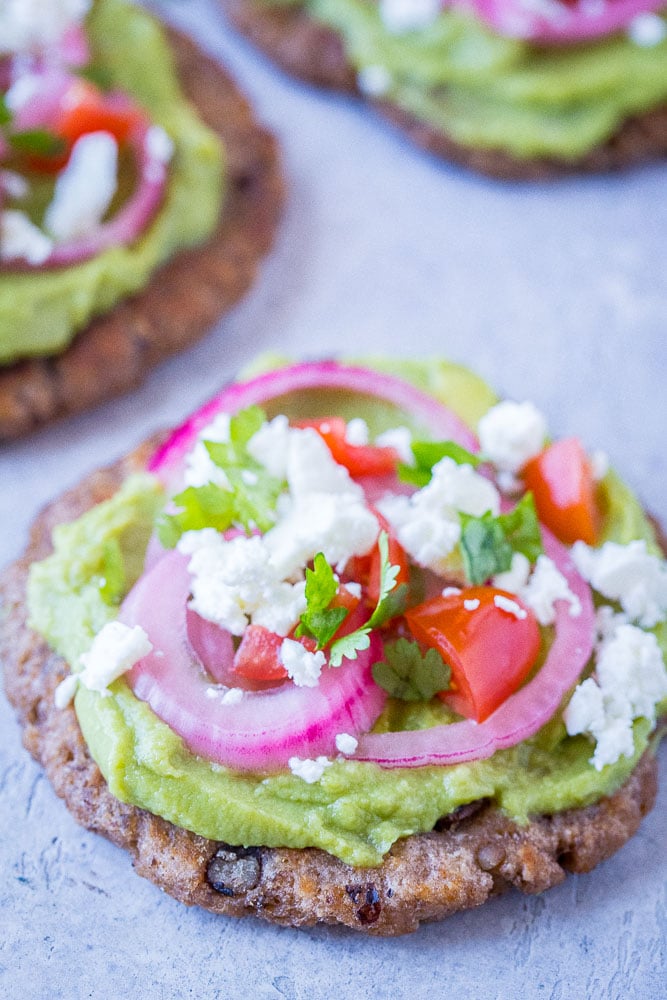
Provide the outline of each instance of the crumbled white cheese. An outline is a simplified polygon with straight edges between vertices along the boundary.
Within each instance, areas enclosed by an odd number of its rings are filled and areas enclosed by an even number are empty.
[[[109,207],[117,190],[118,148],[115,138],[106,132],[96,132],[83,135],[74,145],[67,167],[57,176],[53,199],[45,214],[45,228],[57,242],[67,242],[90,234],[98,227]]]
[[[447,560],[459,541],[461,533],[459,512],[479,516],[489,511],[496,516],[500,506],[499,494],[491,482],[476,473],[469,464],[460,465],[447,456],[433,467],[431,482],[411,496],[386,496],[378,502],[378,509],[393,527],[401,544],[418,564],[443,574],[448,570]]]
[[[344,733],[336,734],[335,740],[335,744],[338,751],[342,754],[349,755],[354,754],[358,746],[358,740],[350,734]]]
[[[271,555],[272,562],[281,578],[289,579],[319,552],[323,552],[329,563],[341,570],[352,556],[367,554],[375,543],[379,528],[377,520],[367,507],[362,496],[345,492],[336,494],[310,492],[282,510],[279,522],[263,537]]]
[[[638,15],[630,22],[627,28],[627,34],[631,41],[642,47],[652,47],[658,45],[667,38],[667,22],[661,17],[654,13],[647,12]]]
[[[654,627],[667,613],[667,564],[656,556],[648,552],[645,540],[636,540],[624,545],[609,541],[598,549],[592,549],[579,540],[572,548],[572,556],[580,574],[601,594],[608,599],[619,601],[623,610],[631,619],[648,628]]]
[[[654,723],[657,704],[667,696],[667,672],[656,637],[635,626],[623,623],[617,626],[599,647],[594,677],[588,678],[576,688],[563,715],[568,735],[589,734],[596,740],[596,747],[591,762],[599,772],[606,765],[615,763],[621,756],[631,756],[634,751],[632,724],[635,719],[643,717]]]
[[[527,619],[527,611],[517,602],[500,594],[494,596],[494,605],[498,608],[510,614],[519,620]]]
[[[292,429],[290,429],[288,418],[284,415],[279,415],[261,427],[252,437],[248,443],[247,449],[252,458],[265,467],[270,474],[279,479],[285,479],[287,474],[287,460]]]
[[[316,687],[319,683],[321,672],[326,662],[326,657],[322,651],[311,652],[300,643],[286,637],[281,644],[279,657],[289,676],[297,686],[310,687]]]
[[[0,186],[8,197],[15,200],[20,200],[26,197],[30,189],[28,182],[22,175],[10,170],[0,170]]]
[[[53,249],[53,243],[42,231],[33,224],[25,213],[17,210],[5,210],[0,215],[0,259],[9,261],[25,259],[29,264],[37,266],[43,263],[50,255]]]
[[[441,0],[380,0],[380,16],[385,27],[390,33],[399,34],[412,31],[418,31],[429,27],[438,17],[441,11]]]
[[[204,532],[188,532],[179,542],[179,550],[192,553],[188,567],[192,580],[191,586],[192,596],[190,605],[199,615],[240,636],[250,622],[263,626],[280,635],[286,635],[298,621],[306,606],[304,582],[287,583],[271,562],[271,553],[265,542],[266,536],[240,536],[226,541],[219,533],[208,530],[204,544],[197,546],[197,536]]]
[[[498,469],[506,473],[518,473],[527,461],[539,453],[543,447],[547,431],[546,420],[540,411],[530,402],[517,403],[509,400],[501,402],[490,409],[479,422],[478,429],[481,451]]]
[[[335,461],[322,437],[313,428],[297,429],[290,430],[286,469],[286,478],[291,495],[297,499],[313,493],[324,494],[349,494],[360,498],[364,497],[362,489],[352,481],[347,469]]]
[[[349,581],[345,583],[345,589],[354,597],[361,599],[362,593],[362,589],[361,584],[355,581]]]
[[[591,471],[594,480],[597,482],[601,481],[608,473],[610,464],[608,454],[599,448],[590,454],[589,459]]]
[[[63,709],[67,707],[72,701],[75,695],[78,685],[79,677],[75,674],[70,674],[59,683],[54,693],[54,703],[56,708]]]
[[[452,586],[447,586],[442,590],[441,595],[444,597],[452,596],[460,594],[462,592],[460,587]]]
[[[366,96],[371,97],[380,97],[388,93],[392,84],[392,78],[388,69],[381,65],[370,65],[361,68],[357,75],[357,84],[360,92]]]
[[[570,616],[577,617],[581,612],[581,604],[578,597],[571,591],[565,577],[558,569],[553,561],[545,555],[539,555],[529,582],[520,591],[519,595],[526,604],[532,609],[541,625],[546,626],[554,623],[556,618],[556,610],[555,605],[558,600],[566,600],[570,605]]]
[[[4,0],[0,5],[0,54],[5,53],[34,51],[58,42],[69,28],[82,20],[90,8],[92,0]]]
[[[243,699],[245,694],[242,688],[229,688],[224,694],[221,699],[222,704],[229,705],[235,705],[240,703]]]
[[[415,458],[412,449],[412,443],[413,437],[411,432],[406,426],[400,426],[383,432],[376,437],[375,444],[380,447],[389,447],[394,448],[403,463],[409,465],[415,465]]]
[[[502,573],[496,574],[492,579],[493,585],[499,589],[505,590],[511,593],[519,594],[526,585],[529,579],[531,567],[528,559],[523,553],[517,552],[513,552],[510,569]]]
[[[346,424],[345,438],[346,442],[353,446],[364,446],[368,445],[370,438],[368,425],[364,419],[360,418],[353,418]]]
[[[326,768],[331,766],[332,762],[326,756],[320,756],[315,759],[302,759],[295,756],[288,759],[288,765],[292,773],[309,784],[315,783],[321,779]]]
[[[230,415],[226,413],[219,413],[210,424],[201,431],[194,447],[186,456],[185,462],[184,481],[186,486],[199,487],[211,482],[225,489],[229,489],[229,481],[223,470],[213,462],[204,443],[206,441],[221,443],[229,443],[230,427]]]
[[[469,611],[473,611],[478,609],[480,605],[480,599],[467,599],[463,601],[464,608]]]
[[[89,651],[81,655],[80,660],[83,669],[78,676],[81,683],[89,690],[106,693],[109,685],[152,651],[153,646],[143,628],[138,625],[131,627],[117,621],[106,624],[96,636]]]
[[[165,164],[169,163],[173,156],[175,149],[174,143],[168,134],[161,126],[151,125],[147,131],[145,139],[147,151],[151,157]]]

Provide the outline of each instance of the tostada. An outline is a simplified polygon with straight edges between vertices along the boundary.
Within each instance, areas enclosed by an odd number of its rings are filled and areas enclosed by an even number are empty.
[[[497,402],[489,387],[465,369],[445,363],[371,361],[277,364],[229,386],[178,429],[94,475],[41,513],[25,556],[3,576],[0,645],[6,688],[24,726],[24,741],[78,821],[129,850],[137,871],[184,902],[231,915],[253,914],[284,924],[340,923],[375,934],[397,934],[484,900],[510,886],[536,893],[607,858],[635,832],[655,798],[659,720],[667,705],[667,570],[652,526],[632,493],[597,453],[589,455],[578,438],[550,440],[544,417],[532,403]]]
[[[595,171],[621,167],[667,154],[667,11],[662,0],[366,0],[222,0],[233,22],[287,70],[316,83],[361,94],[418,144],[441,156],[498,178],[538,179],[570,171]]]
[[[77,411],[131,388],[161,359],[197,340],[238,299],[253,279],[259,260],[270,246],[283,194],[274,140],[256,124],[249,107],[226,72],[184,36],[160,25],[153,16],[126,0],[59,0],[55,2],[8,0],[0,6],[0,440],[13,437],[62,414]]]

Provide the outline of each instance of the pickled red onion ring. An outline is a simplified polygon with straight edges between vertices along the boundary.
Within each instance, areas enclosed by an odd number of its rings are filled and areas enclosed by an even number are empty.
[[[158,475],[169,486],[180,473],[185,455],[194,445],[198,434],[221,412],[235,413],[251,405],[261,405],[293,392],[314,389],[338,389],[371,396],[392,403],[424,426],[435,438],[452,440],[471,451],[477,451],[479,446],[476,437],[459,417],[450,409],[411,384],[396,377],[357,366],[345,365],[333,360],[300,364],[270,371],[249,381],[231,384],[192,415],[176,429],[150,459],[148,469]]]
[[[570,604],[566,601],[556,602],[555,638],[542,667],[534,678],[507,699],[487,720],[479,724],[469,720],[417,731],[370,734],[361,737],[353,759],[373,762],[385,767],[399,768],[432,765],[448,765],[487,758],[498,750],[510,747],[534,735],[557,711],[565,694],[577,681],[592,652],[595,632],[595,619],[591,591],[576,569],[567,549],[542,527],[545,551],[566,578],[569,586],[581,603],[581,613],[574,618],[570,613]]]
[[[528,40],[546,44],[570,44],[605,36],[623,30],[640,14],[658,12],[665,9],[665,0],[576,0],[572,3],[566,3],[559,0],[457,0],[456,5],[471,11],[500,35]]]
[[[119,617],[127,625],[141,624],[155,648],[126,675],[136,697],[148,703],[156,715],[181,737],[191,751],[207,759],[240,771],[267,771],[286,767],[291,756],[309,757],[336,753],[335,736],[342,732],[357,734],[368,730],[382,710],[387,695],[372,681],[371,666],[381,655],[381,640],[374,635],[368,650],[360,652],[356,661],[344,660],[340,668],[324,668],[318,687],[298,687],[290,682],[268,691],[246,693],[238,704],[225,704],[194,652],[188,638],[186,607],[191,586],[186,557],[173,550],[143,575],[125,599]],[[216,671],[220,675],[232,644],[222,641]]]
[[[156,214],[163,200],[167,185],[169,160],[164,154],[164,142],[155,141],[154,126],[142,118],[128,135],[128,143],[134,154],[137,168],[137,179],[134,191],[110,220],[97,226],[91,232],[67,242],[56,244],[48,257],[37,266],[22,259],[3,263],[3,270],[39,270],[81,263],[113,247],[131,244],[142,235]],[[58,117],[71,89],[79,85],[77,78],[60,70],[50,70],[35,79],[35,89],[15,112],[14,125],[17,131],[39,128],[53,129],[56,134]],[[107,104],[127,107],[130,101],[123,93],[112,93],[105,97]]]

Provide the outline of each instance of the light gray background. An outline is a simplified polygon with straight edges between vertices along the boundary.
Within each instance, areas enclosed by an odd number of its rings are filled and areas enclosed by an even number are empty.
[[[442,354],[474,366],[508,396],[538,400],[556,434],[581,433],[587,445],[604,448],[653,511],[667,523],[665,446],[667,365],[666,166],[654,166],[617,178],[576,179],[548,186],[508,185],[484,180],[430,160],[353,102],[317,93],[282,76],[227,29],[212,0],[162,3],[164,11],[228,64],[282,143],[290,196],[278,243],[250,295],[201,345],[161,367],[138,392],[77,419],[69,420],[0,451],[0,565],[17,556],[25,543],[29,522],[42,505],[98,465],[113,460],[153,430],[182,418],[261,349],[278,349],[307,357],[365,349],[413,356]],[[290,930],[188,910],[133,874],[125,854],[76,826],[36,766],[22,750],[11,710],[0,697],[0,995],[16,998],[215,997],[303,1000],[453,996],[484,999],[657,998],[665,994],[665,793],[632,842],[598,870],[534,899],[513,894],[400,940],[367,939],[342,930]]]

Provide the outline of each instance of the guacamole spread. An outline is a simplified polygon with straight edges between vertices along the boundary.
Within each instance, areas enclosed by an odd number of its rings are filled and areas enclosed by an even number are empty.
[[[280,773],[238,773],[191,754],[177,735],[154,715],[121,677],[103,695],[80,686],[74,703],[83,734],[114,795],[208,838],[233,844],[321,848],[354,866],[376,865],[397,839],[432,829],[437,820],[463,804],[486,797],[520,823],[533,814],[549,813],[594,802],[622,785],[649,744],[651,725],[642,718],[634,723],[635,752],[597,771],[590,763],[592,743],[584,736],[568,737],[558,715],[531,739],[486,759],[452,766],[384,769],[374,764],[336,758],[318,781],[309,783],[287,770]],[[32,624],[74,668],[102,626],[116,617],[119,604],[142,571],[143,556],[165,496],[153,475],[142,474],[130,478],[110,500],[88,511],[77,521],[54,530],[54,554],[32,568],[28,597]],[[495,400],[487,386],[464,368],[443,363],[388,363],[375,359],[365,365],[381,366],[430,391],[474,425]],[[655,536],[636,499],[612,472],[601,483],[605,520],[603,537],[623,542],[642,537],[654,548]],[[420,729],[452,721],[455,716],[440,700],[407,702],[390,698],[374,727],[375,732]],[[365,418],[377,431],[396,424],[396,413],[389,415],[369,397],[351,399],[338,392],[339,409]],[[667,629],[663,622],[655,630],[664,653],[667,648]],[[297,414],[313,410],[300,397]],[[285,411],[293,415],[295,407],[284,397]]]
[[[219,217],[224,189],[224,154],[218,138],[201,122],[180,89],[167,38],[156,20],[127,0],[97,0],[85,24],[92,51],[91,75],[104,81],[105,86],[127,92],[148,114],[153,124],[162,126],[175,145],[165,200],[148,230],[133,244],[111,248],[80,264],[28,273],[4,273],[0,285],[0,364],[8,364],[22,357],[54,354],[64,349],[76,333],[88,324],[93,316],[109,311],[114,305],[144,287],[157,267],[180,249],[200,242],[210,235]],[[29,214],[43,206],[20,204]]]
[[[360,74],[360,87],[373,76],[374,84],[368,88],[369,95],[389,101],[466,146],[506,151],[516,158],[552,157],[566,161],[576,160],[611,137],[626,119],[667,102],[667,36],[655,45],[641,46],[623,33],[578,45],[544,47],[495,34],[467,11],[445,8],[437,19],[423,29],[391,34],[382,23],[377,3],[364,0],[302,0],[298,5],[316,20],[334,29],[343,40],[347,57]],[[259,0],[278,7],[286,0]]]

